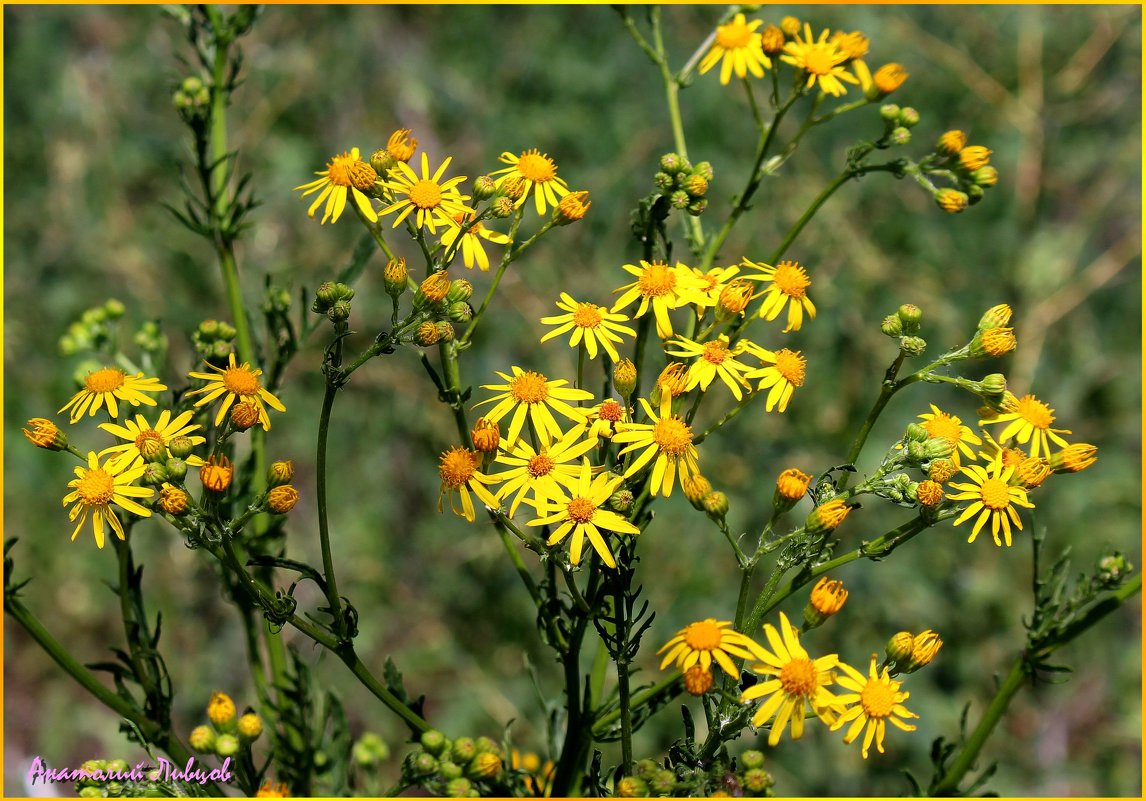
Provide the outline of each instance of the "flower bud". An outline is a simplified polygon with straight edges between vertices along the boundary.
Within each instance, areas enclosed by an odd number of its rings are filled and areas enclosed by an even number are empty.
[[[474,201],[484,201],[494,197],[497,191],[496,183],[494,179],[487,175],[481,175],[474,179],[472,190]]]
[[[1016,468],[1013,477],[1021,486],[1027,489],[1038,488],[1051,474],[1051,469],[1047,460],[1040,457],[1027,457]]]
[[[415,777],[423,776],[427,776],[442,770],[442,764],[432,755],[425,751],[416,751],[410,753],[407,757],[404,764],[410,774]],[[457,774],[460,776],[460,767]]]
[[[408,284],[408,273],[406,259],[399,257],[388,262],[384,271],[384,283],[387,294],[396,298],[406,291]]]
[[[666,173],[673,175],[688,169],[688,161],[674,152],[670,152],[662,156],[659,161],[659,169]]]
[[[816,534],[832,531],[838,527],[851,511],[851,507],[847,506],[842,499],[837,498],[815,508],[805,521],[805,531],[809,534]]]
[[[805,494],[812,477],[795,468],[790,468],[785,470],[778,476],[773,498],[773,508],[779,513],[790,510]]]
[[[159,500],[160,508],[166,513],[177,516],[182,514],[186,511],[189,501],[189,496],[185,491],[177,487],[167,485],[161,489]]]
[[[407,162],[414,156],[419,141],[411,136],[411,129],[402,128],[397,130],[389,137],[386,150],[396,162]]]
[[[623,398],[628,399],[635,388],[636,383],[637,373],[634,363],[630,360],[626,358],[616,363],[613,370],[613,381],[614,387]]]
[[[967,171],[972,173],[987,165],[992,151],[985,147],[974,145],[963,148],[958,155],[960,166]]]
[[[32,418],[28,422],[29,429],[22,429],[23,433],[28,440],[37,447],[54,451],[64,450],[68,444],[67,436],[50,420],[43,418]]]
[[[841,610],[849,594],[840,580],[830,580],[825,576],[820,579],[812,590],[809,601],[804,610],[804,618],[808,629],[818,627],[829,617]]]
[[[982,379],[979,383],[978,389],[981,395],[986,396],[998,396],[1003,394],[1007,388],[1006,377],[1002,374],[989,374]]]
[[[212,693],[207,709],[208,718],[216,728],[225,728],[234,723],[236,716],[236,709],[233,700],[224,693],[216,691]]]
[[[474,288],[471,282],[465,279],[455,279],[450,284],[445,299],[449,303],[453,303],[469,300],[473,294]]]
[[[910,356],[918,356],[923,354],[926,349],[926,342],[922,338],[915,336],[906,336],[901,338],[900,343],[900,349],[906,354]]]
[[[168,475],[164,465],[159,463],[149,462],[144,465],[143,473],[140,480],[142,484],[150,486],[160,486],[168,481]]]
[[[503,764],[501,759],[496,753],[486,752],[479,752],[472,760],[466,770],[466,775],[475,780],[494,779],[502,772]]]
[[[1003,328],[999,327],[978,331],[970,344],[970,353],[976,357],[997,357],[1002,356],[1014,350],[1017,345],[1016,339],[1012,328]]]
[[[291,511],[296,504],[299,498],[299,494],[293,486],[287,484],[274,487],[270,489],[267,498],[267,505],[270,511],[276,514],[285,514]]]
[[[726,494],[717,490],[708,494],[703,500],[703,509],[708,516],[715,521],[719,521],[724,519],[729,509],[729,503]]]
[[[998,171],[995,167],[988,165],[975,170],[972,175],[972,179],[978,187],[989,188],[997,185],[999,176]]]
[[[255,403],[249,402],[242,402],[232,405],[230,412],[230,419],[233,426],[236,431],[243,432],[248,430],[259,422],[260,414],[260,409]]]
[[[231,482],[233,474],[233,468],[229,459],[225,456],[221,455],[217,457],[213,455],[200,468],[200,479],[204,488],[216,493],[222,493],[226,491]]]
[[[941,155],[957,155],[966,145],[967,141],[967,137],[965,133],[959,130],[949,130],[940,136],[935,151]]]
[[[682,487],[685,497],[693,506],[699,510],[703,508],[703,502],[706,496],[712,492],[712,487],[710,482],[703,476],[699,474],[695,474],[682,481]]]
[[[627,776],[620,778],[616,783],[615,790],[616,797],[645,798],[649,796],[649,791],[648,784],[641,778],[634,776]]]
[[[885,122],[897,124],[899,120],[901,108],[895,104],[885,104],[880,107],[880,116]]]
[[[471,440],[475,450],[483,454],[491,454],[496,452],[500,441],[500,432],[498,424],[483,417],[478,419],[471,432]]]
[[[708,187],[708,182],[702,175],[692,174],[685,181],[683,187],[688,194],[694,198],[702,197],[707,193]]]
[[[373,152],[369,160],[370,165],[378,175],[384,176],[389,170],[395,166],[397,162],[387,149],[383,148]]]
[[[969,197],[964,192],[949,188],[944,188],[939,190],[935,193],[934,198],[938,206],[947,213],[959,213],[965,210],[969,202]]]
[[[319,313],[324,313],[339,299],[338,295],[338,291],[334,282],[326,281],[319,285],[316,291],[316,295],[313,310]],[[203,328],[201,324],[200,328],[201,332]]]
[[[634,500],[632,492],[626,489],[622,489],[613,493],[609,500],[609,505],[611,509],[619,513],[627,513],[632,507]]]
[[[1133,565],[1119,552],[1115,551],[1100,558],[1097,564],[1097,573],[1096,577],[1104,587],[1111,588],[1118,587],[1133,569]]]
[[[890,315],[881,322],[881,331],[884,335],[895,338],[900,337],[903,332],[903,325],[898,315]]]
[[[923,443],[923,461],[930,461],[936,459],[941,459],[950,457],[954,450],[956,443],[947,437],[942,436],[930,438]]]
[[[509,218],[514,213],[515,207],[513,201],[505,197],[497,197],[491,203],[490,207],[495,217],[501,219]]]
[[[273,461],[268,468],[267,477],[269,486],[273,487],[289,483],[293,477],[294,473],[293,461],[289,459]]]
[[[993,328],[1005,327],[1009,322],[1013,312],[1008,304],[999,304],[992,307],[985,312],[981,318],[977,326],[978,331],[982,331]]]
[[[904,333],[911,335],[919,331],[922,315],[921,309],[913,304],[902,304],[897,311],[897,315],[901,321]]]
[[[701,696],[708,692],[712,687],[714,683],[714,679],[711,669],[703,667],[699,664],[695,664],[683,673],[683,683],[686,690],[690,695],[697,697]]]
[[[1088,468],[1097,460],[1097,446],[1085,443],[1074,443],[1059,451],[1049,457],[1049,464],[1052,471],[1056,473],[1071,472],[1079,472]]]
[[[966,187],[966,191],[969,205],[974,205],[981,201],[985,195],[984,189],[976,184],[972,184]]]
[[[462,324],[468,323],[473,317],[473,308],[467,301],[458,301],[449,304],[446,309],[446,313],[449,320],[455,323]]]
[[[592,204],[588,199],[589,192],[585,191],[577,191],[568,193],[559,203],[555,212],[557,225],[565,225],[582,220]]]
[[[928,472],[929,478],[936,483],[943,484],[950,480],[959,471],[954,462],[949,459],[938,459],[931,462]]]
[[[239,717],[237,728],[240,739],[243,744],[248,744],[259,738],[263,730],[263,723],[259,715],[253,712],[249,712]]]
[[[445,270],[433,272],[422,281],[416,294],[414,303],[417,308],[428,304],[436,304],[442,302],[449,293],[451,282]]]
[[[920,116],[917,110],[912,107],[902,107],[898,117],[898,121],[900,125],[906,128],[912,128],[920,122]]]
[[[415,331],[414,338],[414,342],[418,345],[424,347],[429,347],[439,342],[440,336],[437,325],[432,322],[427,321],[420,324]]]
[[[648,781],[651,791],[650,795],[665,796],[672,795],[677,786],[676,774],[671,770],[665,769],[659,769],[650,777]]]
[[[473,739],[469,737],[461,737],[454,740],[451,750],[451,758],[456,764],[463,765],[469,762],[477,754],[476,745]]]
[[[527,185],[526,179],[520,176],[505,177],[500,184],[499,189],[503,197],[515,202],[523,198],[526,191]]]
[[[722,317],[727,321],[742,315],[753,296],[753,288],[751,282],[743,279],[736,279],[724,286],[719,295],[717,307],[717,313],[718,319]]]
[[[868,99],[875,99],[892,93],[901,87],[909,76],[903,66],[897,63],[888,63],[877,69],[873,77],[873,87],[877,92],[876,96]],[[914,122],[908,123],[903,121],[903,125],[913,125],[918,123],[918,114],[916,113]],[[904,111],[914,111],[914,109],[904,109]]]
[[[888,642],[886,648],[886,654],[889,661],[896,663],[905,663],[910,659],[914,646],[914,637],[910,632],[902,631],[894,635]]]
[[[435,756],[441,756],[444,751],[450,744],[448,740],[442,732],[434,729],[430,729],[422,733],[420,740],[421,745],[426,751]]]
[[[909,130],[903,126],[899,126],[890,131],[889,138],[892,144],[901,146],[908,144],[911,140],[911,134]]]
[[[705,198],[695,200],[695,201],[687,205],[686,210],[691,216],[698,217],[706,210],[709,201]]]
[[[194,728],[189,735],[189,744],[192,749],[200,753],[209,753],[214,751],[216,738],[214,730],[209,725],[201,725]]]
[[[930,479],[919,483],[915,488],[915,497],[919,504],[924,507],[933,508],[942,503],[944,499],[944,494],[942,486],[939,482]]]
[[[436,324],[438,334],[439,342],[451,342],[455,337],[455,332],[451,323],[445,321],[441,321]]]
[[[664,194],[670,192],[675,186],[673,175],[663,172],[658,171],[654,176],[654,186]]]
[[[693,166],[692,170],[693,174],[703,177],[706,182],[711,183],[714,177],[714,169],[709,161],[702,161]]]
[[[683,189],[679,189],[672,192],[669,196],[669,201],[671,206],[679,210],[687,209],[691,202],[689,195]]]
[[[761,45],[766,55],[773,56],[777,55],[782,52],[785,43],[784,32],[777,26],[769,23],[761,32]]]
[[[447,797],[458,798],[468,796],[472,789],[472,785],[470,781],[462,776],[448,781],[446,786],[445,793]]]
[[[905,666],[902,660],[897,660],[903,673],[911,673],[928,664],[932,661],[943,643],[939,636],[933,630],[928,629],[915,636],[912,643],[912,649]]]
[[[753,768],[745,771],[742,777],[743,787],[753,794],[758,796],[763,795],[775,782],[771,774],[760,768]]]
[[[371,768],[390,757],[390,748],[375,732],[365,732],[354,744],[352,748],[352,758],[357,765],[366,768]]]
[[[333,304],[326,314],[329,320],[334,323],[338,323],[343,322],[349,318],[351,311],[351,304],[345,300],[339,300]]]

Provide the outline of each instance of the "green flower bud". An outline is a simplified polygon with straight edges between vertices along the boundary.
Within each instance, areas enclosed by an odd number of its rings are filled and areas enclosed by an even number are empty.
[[[151,486],[159,486],[168,481],[168,475],[166,469],[162,464],[152,462],[145,464],[143,474],[141,479],[141,483]]]
[[[455,332],[451,323],[443,321],[436,324],[440,342],[451,342],[455,337]]]
[[[761,751],[752,749],[744,752],[739,758],[741,766],[746,769],[753,769],[760,768],[764,765],[765,759],[765,755]]]
[[[689,197],[688,193],[683,190],[676,190],[669,196],[670,204],[677,209],[686,209],[691,202],[691,198]]]
[[[331,321],[336,323],[345,321],[350,316],[351,308],[351,304],[345,300],[339,300],[333,304],[326,314]]]
[[[466,775],[473,780],[488,780],[496,778],[502,772],[503,764],[499,754],[479,751],[466,767]]]
[[[213,342],[208,350],[208,359],[221,361],[225,361],[232,351],[232,347],[230,343],[225,341],[220,340]]]
[[[189,743],[192,749],[200,753],[209,753],[214,751],[216,738],[214,730],[209,725],[201,725],[193,729],[189,736]]]
[[[451,749],[451,757],[454,762],[461,764],[468,763],[477,753],[476,745],[473,739],[468,737],[460,737],[455,740]]]
[[[102,798],[104,792],[102,787],[90,786],[86,786],[81,788],[78,794],[80,798]]]
[[[218,335],[219,339],[229,342],[234,340],[237,335],[237,329],[230,324],[224,321],[219,321],[219,331]]]
[[[445,790],[447,797],[466,797],[470,792],[472,788],[471,782],[462,776],[451,780],[447,784]]]
[[[609,504],[610,508],[619,513],[627,513],[632,507],[634,500],[633,493],[626,489],[622,489],[615,492],[609,499]]]
[[[972,178],[977,186],[986,188],[995,186],[998,182],[998,172],[996,168],[990,165],[987,165],[977,170],[972,174]]]
[[[640,798],[648,797],[649,791],[648,784],[642,778],[634,776],[624,777],[617,781],[615,788],[615,794],[617,797]]]
[[[1007,389],[1007,382],[1004,375],[995,373],[985,376],[979,383],[979,390],[980,394],[988,396],[998,396],[1003,394]]]
[[[645,778],[652,776],[656,771],[660,769],[660,765],[655,760],[649,759],[641,759],[636,766],[636,775]]]
[[[446,296],[446,302],[453,303],[469,300],[473,293],[473,285],[468,280],[462,279],[454,279],[450,284]]]
[[[450,303],[447,307],[446,313],[450,321],[460,324],[468,323],[472,319],[473,313],[473,307],[467,302],[463,301],[459,301],[454,303]]]
[[[896,315],[890,315],[881,322],[881,332],[890,337],[898,337],[902,335],[903,331],[902,320]]]
[[[907,127],[899,126],[890,131],[889,138],[892,143],[900,146],[908,144],[911,140],[911,134]]]
[[[922,315],[921,309],[913,304],[902,304],[896,312],[903,326],[904,333],[909,334],[914,334],[919,331]]]
[[[662,156],[659,161],[659,167],[663,172],[675,175],[683,170],[689,169],[688,161],[673,151]]]
[[[889,661],[898,663],[902,662],[906,663],[910,659],[914,646],[914,637],[910,632],[902,631],[894,635],[889,640],[886,647],[886,654]]]
[[[698,217],[706,210],[709,201],[705,198],[701,198],[693,202],[688,205],[686,210],[691,216]]]
[[[434,729],[431,729],[421,734],[420,741],[423,748],[435,756],[441,756],[443,752],[449,745],[449,741],[442,732]]]
[[[119,319],[125,314],[125,307],[123,303],[117,299],[112,298],[106,301],[104,305],[104,310],[108,319]]]
[[[927,461],[949,457],[954,450],[954,444],[947,437],[936,437],[927,440],[924,444],[924,460]]]
[[[883,120],[890,123],[897,123],[899,120],[901,109],[897,104],[885,104],[880,107],[880,115]]]
[[[369,160],[370,165],[378,175],[384,176],[388,170],[395,166],[396,160],[385,147],[374,151]]]
[[[914,463],[919,463],[926,460],[926,448],[924,442],[911,441],[907,443],[906,451],[909,460]]]
[[[449,781],[463,777],[463,768],[452,761],[444,760],[438,765],[438,773],[442,779]]]
[[[497,197],[492,202],[490,207],[495,217],[501,219],[511,217],[515,210],[514,202],[510,199],[506,197]]]
[[[918,356],[923,354],[926,349],[926,342],[922,338],[915,336],[906,336],[900,339],[900,347],[903,352],[910,356]]]
[[[974,205],[982,200],[985,195],[984,189],[980,186],[976,184],[968,185],[966,192],[969,205]]]
[[[195,76],[189,76],[182,81],[180,88],[181,90],[189,94],[196,94],[204,85],[201,79]]]
[[[169,481],[176,483],[181,483],[186,476],[188,468],[187,464],[184,460],[176,458],[168,458],[164,464],[165,471]]]
[[[240,744],[238,738],[230,734],[222,734],[217,737],[215,745],[215,752],[220,758],[233,757],[237,754],[240,749]]]
[[[185,435],[182,435],[172,438],[168,443],[168,449],[172,456],[180,459],[184,459],[191,455],[194,447],[191,438]]]
[[[200,338],[205,341],[213,341],[219,338],[220,327],[221,323],[216,320],[205,320],[200,323],[197,330]]]
[[[671,794],[676,788],[677,783],[675,775],[673,771],[665,769],[660,769],[649,779],[648,783],[651,790],[654,795],[666,796]]]
[[[498,743],[491,738],[483,735],[478,737],[475,741],[475,747],[478,754],[486,753],[501,754],[501,749]]]
[[[474,200],[479,201],[484,201],[494,197],[497,191],[496,182],[489,175],[481,175],[474,179],[472,190]]]
[[[930,436],[929,432],[922,425],[913,422],[908,424],[905,430],[905,436],[908,441],[925,442]]]
[[[706,161],[702,161],[693,166],[693,173],[702,177],[710,184],[714,177],[714,170],[710,162]]]
[[[673,175],[663,172],[657,172],[654,176],[654,186],[663,193],[669,193],[675,186]]]
[[[344,283],[337,282],[332,286],[335,293],[335,301],[342,300],[348,301],[353,299],[355,292],[351,287]]]
[[[917,110],[911,107],[903,107],[900,111],[898,118],[900,125],[906,128],[912,128],[920,122],[920,116]]]
[[[323,313],[330,308],[333,303],[340,299],[337,285],[333,282],[328,281],[320,284],[316,291],[316,297],[314,307],[315,312]]]
[[[1117,550],[1100,558],[1097,564],[1097,572],[1096,577],[1104,588],[1114,588],[1119,586],[1134,568],[1127,558]]]
[[[774,784],[774,779],[768,772],[760,768],[754,768],[746,771],[743,775],[743,784],[744,788],[755,794],[763,793]]]
[[[124,773],[128,772],[129,766],[125,760],[121,759],[115,759],[107,761],[107,769],[109,772]]]
[[[704,512],[715,521],[721,521],[726,515],[729,508],[729,503],[725,493],[718,491],[714,491],[705,497],[703,501]]]

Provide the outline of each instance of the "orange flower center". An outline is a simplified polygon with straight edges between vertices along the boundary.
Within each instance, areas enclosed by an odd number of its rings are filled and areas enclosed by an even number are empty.
[[[526,371],[514,377],[510,384],[509,392],[517,403],[542,403],[550,396],[546,376],[534,371]]]
[[[1018,401],[1017,414],[1036,428],[1044,430],[1049,428],[1055,418],[1050,407],[1039,401],[1032,395],[1027,395]]]
[[[579,303],[572,317],[574,324],[583,328],[595,328],[600,325],[603,319],[599,306],[591,303]]]
[[[811,696],[815,691],[817,684],[817,675],[814,663],[808,658],[797,658],[790,661],[782,667],[777,677],[784,691],[791,696]]]
[[[656,297],[671,294],[676,286],[676,275],[668,265],[662,262],[653,262],[644,269],[637,282],[640,292],[646,297]]]
[[[806,294],[806,289],[811,283],[805,271],[797,262],[787,261],[782,261],[777,267],[773,276],[773,284],[780,292],[794,299],[803,299]]]
[[[408,191],[409,198],[413,205],[421,209],[432,209],[440,205],[442,198],[441,188],[436,182],[426,179],[422,179],[413,184]]]
[[[785,348],[776,352],[775,368],[787,382],[796,387],[802,386],[805,378],[806,359],[802,357],[800,353]]]
[[[653,432],[653,439],[661,451],[670,456],[676,457],[685,453],[691,445],[693,434],[692,429],[677,416],[663,418],[654,425]]]
[[[591,521],[596,511],[597,507],[591,500],[583,497],[578,497],[571,500],[567,507],[567,514],[570,519],[577,523],[587,523]]]
[[[698,651],[711,651],[719,648],[722,642],[722,630],[712,618],[690,624],[684,631],[684,641],[690,649]]]
[[[747,47],[752,41],[754,34],[747,24],[737,19],[725,25],[718,26],[716,36],[716,44],[726,50],[733,50]]]
[[[624,415],[624,410],[620,403],[613,400],[609,400],[602,403],[598,412],[598,419],[610,422],[618,422],[622,420]]]
[[[439,471],[442,480],[449,488],[454,489],[468,482],[473,476],[476,471],[477,465],[476,455],[467,449],[455,447],[441,455]]]
[[[86,389],[93,393],[103,393],[112,392],[122,387],[125,382],[125,373],[117,368],[104,368],[88,374],[84,381]]]
[[[921,424],[931,438],[944,438],[955,446],[960,442],[962,435],[961,420],[945,413],[939,413]]]
[[[1002,451],[1001,457],[1001,461],[1004,468],[1017,467],[1026,459],[1026,453],[1018,448],[1007,448]]]
[[[332,158],[328,165],[328,181],[335,186],[348,187],[352,185],[353,181],[352,175],[358,160],[346,152]]]
[[[1010,504],[1010,486],[999,478],[989,478],[981,484],[980,492],[983,504],[988,508],[994,510],[1001,510],[1007,508]]]
[[[229,392],[243,396],[255,396],[259,392],[260,386],[257,376],[262,371],[254,372],[246,364],[236,367],[227,367],[222,376],[222,383]]]
[[[701,355],[704,360],[714,365],[719,365],[729,358],[730,355],[726,340],[719,339],[710,342],[705,345]]]
[[[536,183],[544,183],[554,179],[556,172],[556,164],[546,155],[541,155],[537,150],[533,149],[522,154],[517,163],[517,171],[525,178]]]
[[[114,493],[114,481],[112,476],[101,468],[96,468],[85,471],[77,486],[77,490],[84,505],[93,506],[105,505],[111,501]]]
[[[162,435],[157,431],[153,429],[148,429],[140,432],[134,442],[135,446],[144,457],[149,459],[160,453],[166,444]]]
[[[869,679],[861,692],[861,705],[868,718],[885,718],[891,715],[896,702],[894,689],[891,683],[885,683],[876,679]]]
[[[545,453],[535,455],[527,462],[527,470],[531,476],[536,477],[544,476],[550,473],[555,465],[555,461]]]

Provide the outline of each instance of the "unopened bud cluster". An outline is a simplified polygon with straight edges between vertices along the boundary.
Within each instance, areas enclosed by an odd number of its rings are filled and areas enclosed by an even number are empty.
[[[896,313],[885,318],[881,323],[881,331],[884,335],[899,339],[899,345],[901,352],[908,356],[919,356],[925,352],[927,345],[926,341],[917,335],[921,326],[922,310],[913,304],[902,304]]]
[[[978,203],[983,197],[986,189],[998,184],[998,170],[989,163],[992,151],[985,146],[969,144],[966,134],[959,130],[949,130],[939,137],[934,152],[928,161],[929,168],[948,177],[954,176],[956,186],[936,189],[932,196],[939,207],[949,213],[959,213],[969,206]]]
[[[232,699],[223,692],[213,692],[206,711],[209,722],[193,729],[188,738],[191,748],[201,754],[214,754],[221,758],[234,758],[260,737],[264,728],[262,718],[256,713],[249,710],[239,715]]]
[[[344,283],[326,281],[317,288],[315,299],[311,307],[311,311],[317,314],[325,314],[332,323],[340,323],[345,321],[350,317],[351,306],[350,302],[355,294],[354,290]]]
[[[172,104],[183,119],[190,124],[200,123],[206,120],[209,115],[211,100],[211,90],[201,79],[195,76],[189,76],[182,81],[178,87],[172,94]]]
[[[880,107],[880,115],[885,125],[884,140],[891,144],[900,146],[908,144],[911,140],[911,128],[917,125],[920,121],[920,116],[917,110],[911,107],[901,107],[895,104],[886,104]]]
[[[667,198],[674,208],[686,211],[693,216],[698,216],[704,212],[707,206],[706,196],[711,182],[714,176],[712,165],[706,161],[694,165],[673,151],[662,156],[659,162],[659,170],[654,177],[654,183],[658,191]]]
[[[201,322],[191,337],[198,356],[206,361],[219,362],[226,361],[233,348],[233,342],[237,335],[237,331],[235,327],[226,322],[209,319]]]
[[[100,350],[111,342],[116,322],[123,317],[125,310],[123,303],[115,299],[110,299],[102,304],[85,309],[68,327],[66,333],[59,339],[58,346],[61,355],[70,356],[86,351]],[[155,329],[155,337],[162,337],[158,332],[158,327],[152,322],[151,327]],[[166,339],[163,338],[163,347],[166,348]]]
[[[504,791],[498,792],[507,779],[504,753],[498,744],[489,737],[448,739],[441,731],[429,730],[421,735],[419,746],[405,756],[402,765],[402,778],[406,784],[423,788],[438,796],[457,797],[477,797],[483,795],[505,795]]]
[[[892,674],[911,673],[931,663],[944,643],[937,633],[929,629],[917,634],[906,631],[897,632],[889,641],[886,648],[887,660],[891,667]]]
[[[764,768],[765,757],[761,751],[749,750],[733,760],[731,765],[725,760],[717,760],[698,767],[677,766],[675,770],[666,767],[651,758],[638,761],[633,775],[617,778],[613,788],[613,797],[625,798],[685,796],[708,797],[728,796],[739,797],[771,797],[775,779]]]

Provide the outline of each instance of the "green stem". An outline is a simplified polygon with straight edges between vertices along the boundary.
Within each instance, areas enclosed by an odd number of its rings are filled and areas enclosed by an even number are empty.
[[[468,347],[478,324],[485,312],[507,268],[520,253],[535,241],[540,234],[552,227],[552,222],[524,243],[517,247],[510,246],[505,252],[496,272],[493,280],[482,302],[472,318],[464,333],[458,340],[458,347],[463,350]],[[523,218],[523,207],[517,210],[509,231],[507,235],[512,242],[516,235],[517,230]]]
[[[341,637],[345,635],[344,623],[341,612],[341,602],[332,557],[330,542],[327,506],[327,449],[330,418],[337,387],[328,382],[326,386],[320,413],[316,460],[316,497],[320,543],[326,587],[326,596],[335,629]]]
[[[626,609],[624,588],[618,583],[614,596],[614,622],[618,647],[618,655],[616,662],[618,685],[618,700],[621,724],[621,746],[622,750],[621,775],[628,775],[630,766],[633,762],[632,743],[633,728],[629,679],[628,641],[629,635],[629,622]]]
[[[895,381],[905,356],[901,350],[897,357],[886,371],[878,398],[869,412],[849,451],[845,460],[847,464],[855,465],[865,443],[876,421],[891,398],[903,386]],[[840,489],[846,489],[850,477],[850,473],[845,472],[841,480]]]
[[[654,685],[632,695],[630,709],[638,709],[651,699],[663,693],[675,685],[679,693],[681,689],[681,675],[669,675]],[[592,728],[592,733],[597,736],[605,734],[608,730],[622,715],[619,708],[602,715],[597,718]]]
[[[806,225],[835,191],[841,187],[845,182],[857,173],[849,166],[843,170],[814,200],[788,232],[780,244],[771,255],[767,263],[774,266]]]

